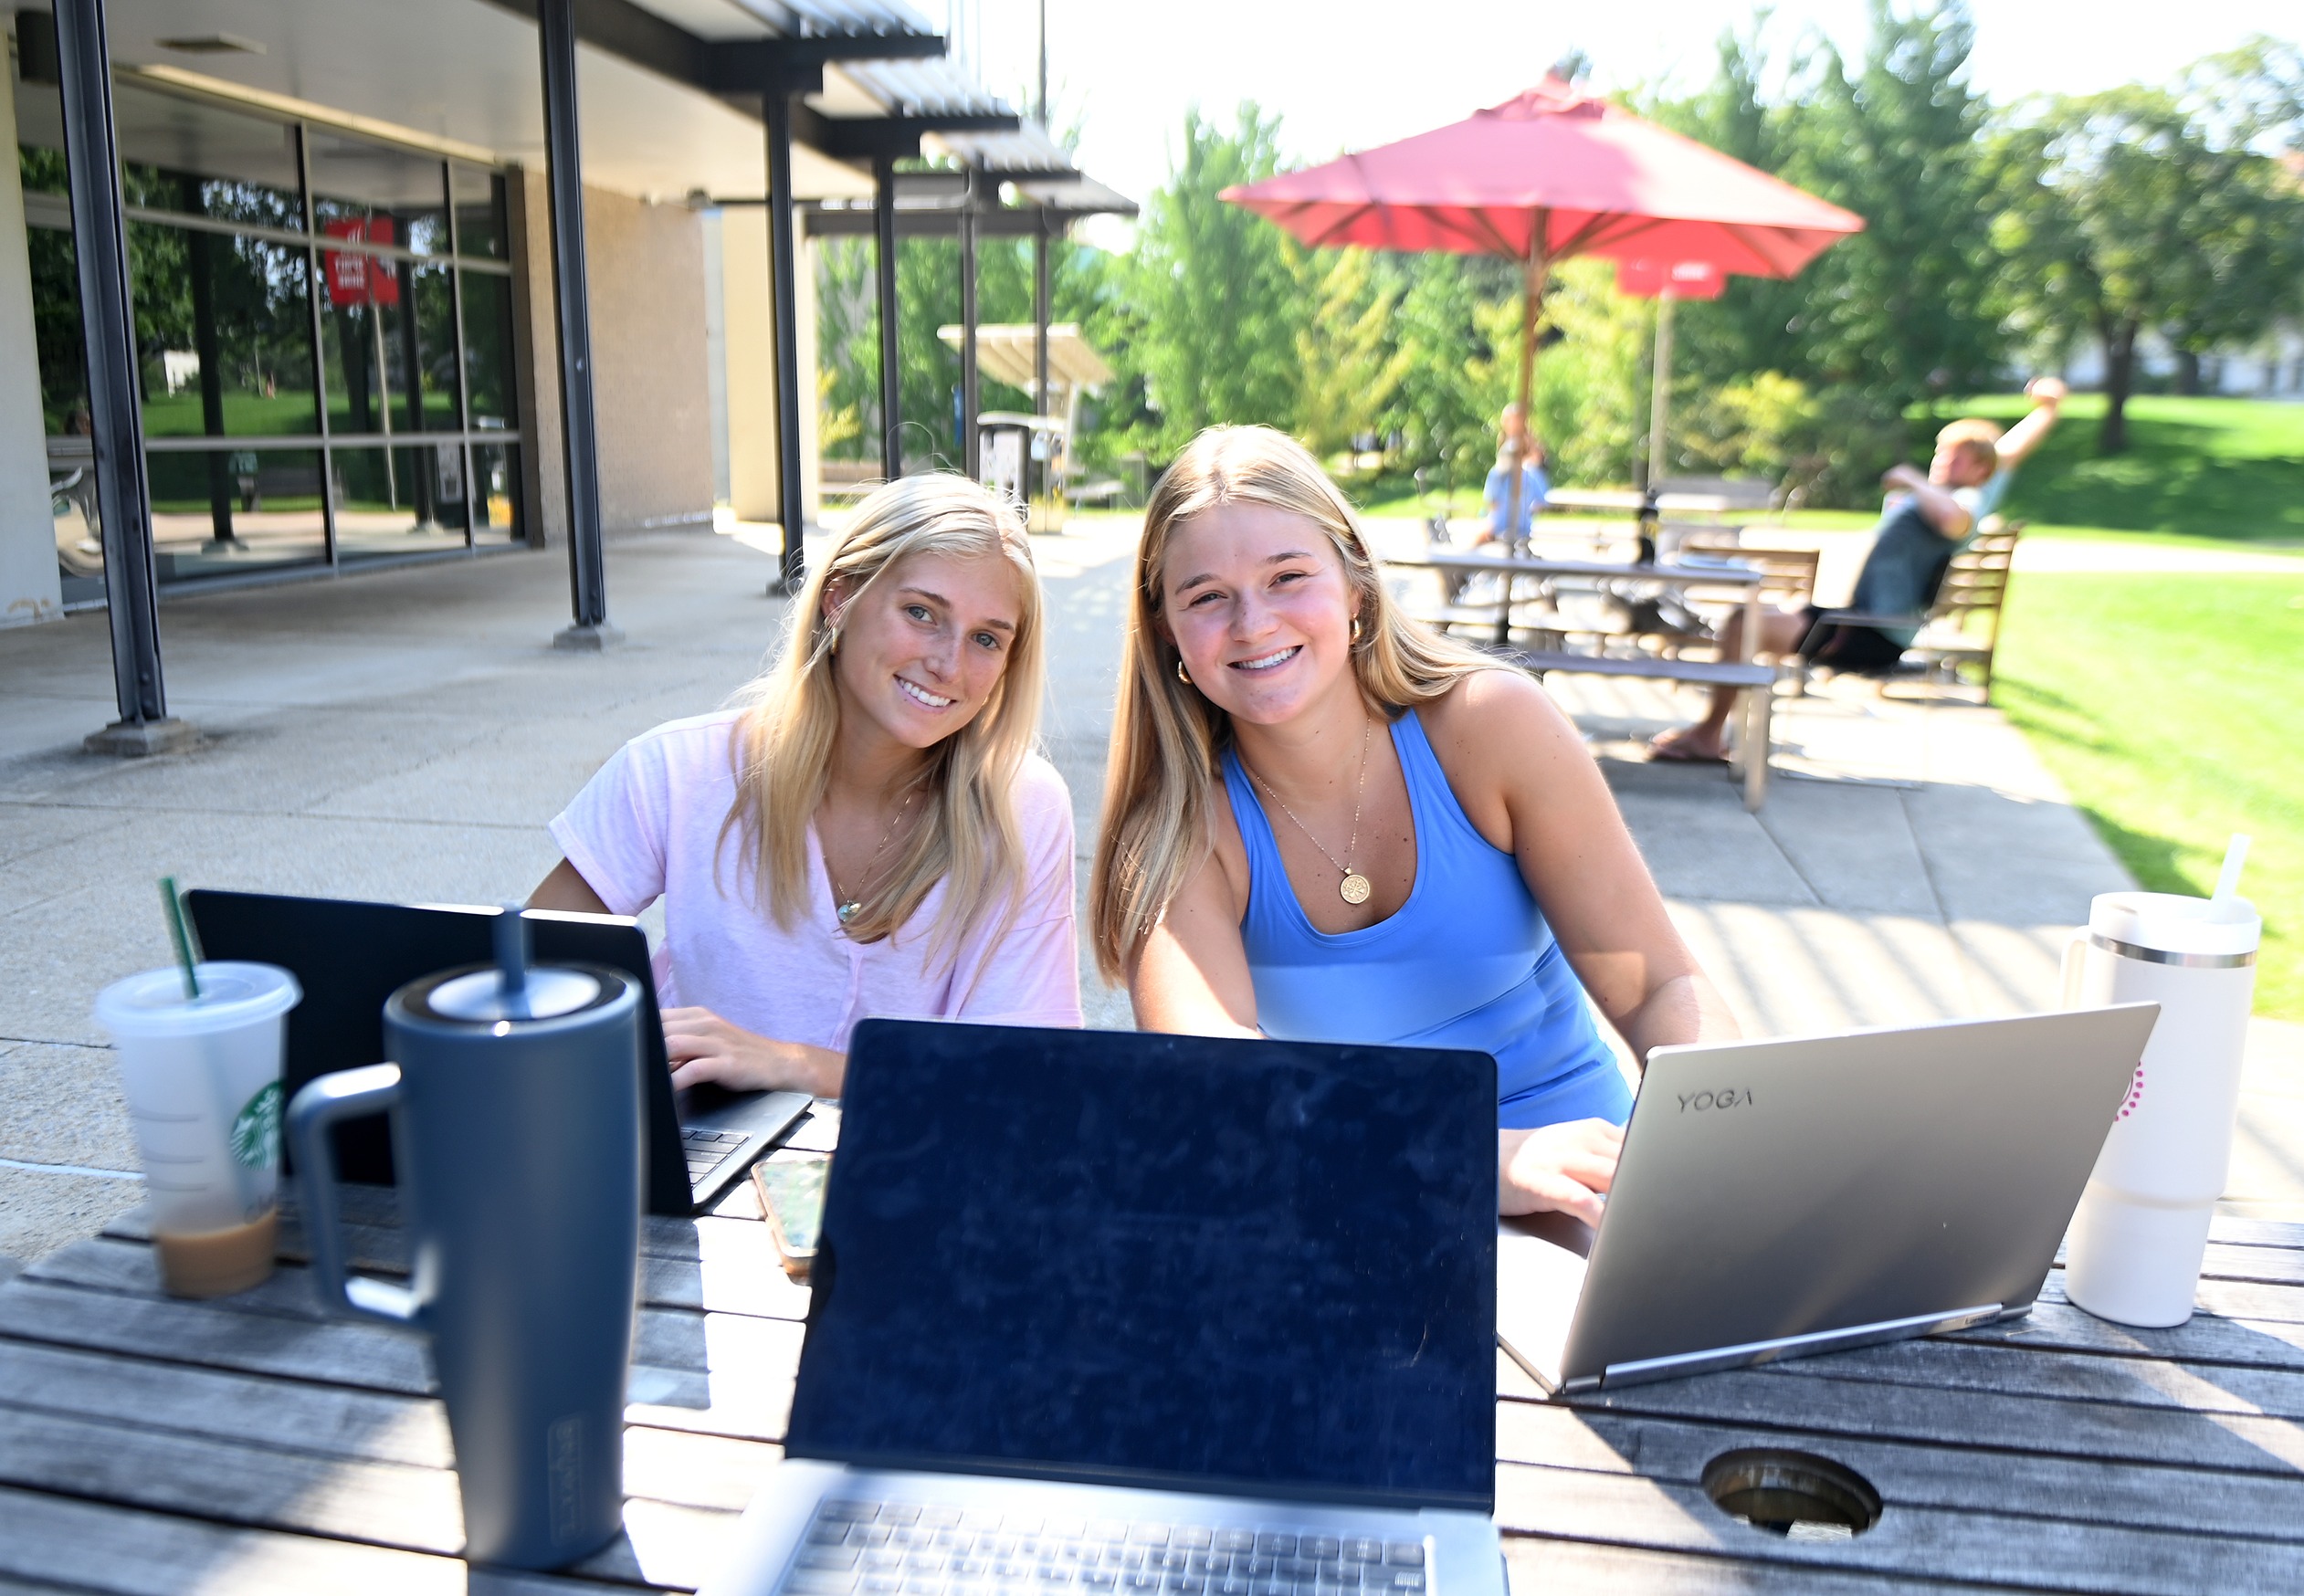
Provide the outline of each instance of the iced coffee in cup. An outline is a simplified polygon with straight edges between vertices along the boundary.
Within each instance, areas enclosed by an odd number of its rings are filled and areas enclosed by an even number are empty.
[[[163,1285],[173,1295],[207,1298],[246,1290],[268,1278],[273,1266],[282,1097],[280,1079],[286,1015],[302,995],[289,971],[265,964],[216,961],[197,964],[199,997],[187,997],[184,974],[176,968],[150,971],[108,986],[97,998],[95,1017],[114,1039],[124,1093],[137,1135]]]

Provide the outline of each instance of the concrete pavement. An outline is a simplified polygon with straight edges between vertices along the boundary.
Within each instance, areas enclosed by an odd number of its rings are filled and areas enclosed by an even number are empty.
[[[555,655],[545,645],[566,616],[566,566],[558,553],[510,555],[291,586],[168,600],[161,610],[172,706],[205,734],[195,751],[146,762],[110,761],[78,750],[112,712],[103,616],[0,633],[0,1254],[28,1258],[92,1232],[140,1196],[136,1153],[89,1003],[104,982],[169,958],[153,880],[414,901],[496,901],[523,896],[557,857],[542,824],[624,740],[660,720],[711,709],[752,673],[781,634],[785,604],[762,596],[773,564],[742,538],[670,530],[615,541],[608,554],[612,616],[630,641],[605,656]],[[1783,704],[1784,772],[1762,816],[1747,816],[1717,769],[1650,767],[1632,757],[1638,740],[1691,708],[1649,684],[1555,679],[1555,691],[1584,727],[1680,924],[1750,1029],[1777,1034],[2048,1006],[2060,939],[2093,894],[2128,882],[2014,732],[1992,711],[1884,705],[1854,689]],[[1047,749],[1074,790],[1084,885],[1116,667],[1133,525],[1101,519],[1037,545],[1052,603]],[[2304,1219],[2304,1052],[2294,1029],[2260,1025],[2231,1195],[2236,1212]],[[1127,1003],[1085,972],[1092,1024],[1127,1024]]]

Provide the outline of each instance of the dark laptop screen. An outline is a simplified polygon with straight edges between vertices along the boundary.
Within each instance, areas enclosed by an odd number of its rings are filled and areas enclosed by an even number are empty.
[[[789,1437],[793,1454],[846,1460],[1131,1477],[1289,1494],[1371,1495],[1484,1507],[1493,1498],[1495,1066],[1486,1055],[874,1021],[856,1032]]]

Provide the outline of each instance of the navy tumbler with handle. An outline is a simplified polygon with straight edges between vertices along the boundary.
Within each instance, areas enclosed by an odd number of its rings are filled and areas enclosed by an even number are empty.
[[[623,1412],[636,1310],[641,1193],[638,991],[626,976],[596,966],[528,968],[521,916],[507,910],[498,939],[499,964],[438,973],[402,987],[385,1004],[384,1034],[390,1063],[321,1076],[298,1094],[289,1115],[314,1272],[324,1306],[426,1332],[449,1422],[460,1482],[469,1561],[517,1568],[556,1569],[599,1549],[621,1529]],[[339,1119],[388,1108],[412,1279],[405,1287],[345,1274],[328,1128]]]

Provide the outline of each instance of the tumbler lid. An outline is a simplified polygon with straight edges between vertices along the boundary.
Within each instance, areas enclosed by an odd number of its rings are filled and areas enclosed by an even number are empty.
[[[498,968],[484,968],[447,980],[426,994],[425,1004],[440,1018],[479,1023],[550,1019],[575,1012],[596,1001],[603,989],[597,978],[581,970],[531,966],[526,969],[521,987],[507,991]]]
[[[2138,891],[2099,894],[2092,899],[2089,931],[2121,944],[2159,952],[2207,955],[2243,955],[2257,951],[2263,929],[2260,917],[2251,901],[2236,897],[2220,899]]]

